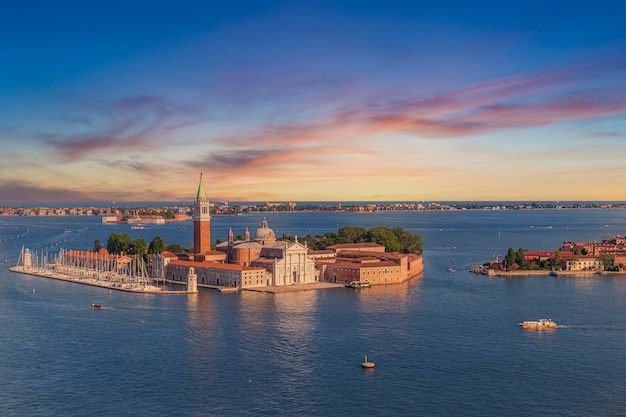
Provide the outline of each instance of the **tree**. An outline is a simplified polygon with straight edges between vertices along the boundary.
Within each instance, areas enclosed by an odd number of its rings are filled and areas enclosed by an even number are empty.
[[[360,241],[367,232],[365,228],[361,227],[344,226],[339,229],[337,237],[337,243],[354,243]]]
[[[405,230],[401,227],[394,227],[392,230],[397,237],[399,241],[400,245],[400,252],[405,253],[411,253],[421,255],[423,250],[422,241],[420,236],[411,233]]]
[[[512,269],[513,267],[516,263],[517,254],[515,250],[513,248],[509,248],[509,249],[506,256],[505,257],[505,265],[507,269]]]
[[[400,252],[400,243],[396,235],[389,229],[385,227],[376,227],[368,230],[364,237],[367,242],[371,242],[380,244],[385,246],[386,251],[393,252]]]
[[[517,253],[516,256],[516,262],[518,265],[520,269],[526,269],[526,265],[525,256],[524,252],[525,252],[523,248],[519,248]]]
[[[176,253],[182,253],[184,252],[184,248],[180,244],[176,243],[174,243],[167,245],[166,248],[169,251]]]
[[[131,245],[129,248],[129,252],[134,254],[141,255],[145,254],[147,250],[148,245],[144,238],[136,238],[138,239],[134,239],[131,243]]]
[[[100,240],[98,239],[97,238],[94,242],[94,250],[95,252],[99,252],[102,248],[102,244]]]
[[[609,270],[614,267],[614,257],[610,254],[605,253],[601,255],[601,259],[603,264],[603,269],[605,270]]]
[[[119,253],[127,252],[131,244],[131,236],[125,233],[121,234],[114,232],[110,236],[107,242],[107,248],[108,252],[116,254],[121,254]]]
[[[165,249],[165,244],[163,239],[159,236],[155,236],[151,242],[148,248],[148,253],[151,254],[158,254],[162,253]]]
[[[562,258],[562,253],[560,249],[558,249],[555,251],[554,260],[554,265],[558,265],[561,262]]]

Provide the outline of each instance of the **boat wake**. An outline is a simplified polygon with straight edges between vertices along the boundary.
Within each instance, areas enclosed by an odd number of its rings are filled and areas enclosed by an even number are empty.
[[[626,330],[626,326],[622,325],[586,325],[582,324],[578,325],[574,324],[576,325],[558,325],[557,328],[562,329],[560,328],[582,329],[598,329],[619,330]]]

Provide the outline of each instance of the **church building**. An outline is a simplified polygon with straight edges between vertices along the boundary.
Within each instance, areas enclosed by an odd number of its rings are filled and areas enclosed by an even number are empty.
[[[210,206],[203,183],[201,174],[194,207],[193,221],[194,225],[194,255],[163,253],[153,257],[153,276],[178,281],[186,281],[191,267],[199,285],[204,284],[244,288],[267,286],[280,286],[315,282],[319,280],[319,274],[315,267],[315,259],[307,254],[308,248],[300,243],[277,241],[275,234],[265,219],[252,240],[247,227],[244,236],[244,240],[235,241],[233,231],[229,230],[228,241],[218,244],[215,250],[211,250],[211,227]]]

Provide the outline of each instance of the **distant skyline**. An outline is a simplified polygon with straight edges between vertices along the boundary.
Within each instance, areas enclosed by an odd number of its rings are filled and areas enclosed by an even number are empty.
[[[580,2],[347,1],[113,2],[5,2],[0,5],[0,46],[0,203],[11,201],[192,201],[201,171],[209,200],[235,201],[534,201],[626,201],[626,3],[617,1]]]

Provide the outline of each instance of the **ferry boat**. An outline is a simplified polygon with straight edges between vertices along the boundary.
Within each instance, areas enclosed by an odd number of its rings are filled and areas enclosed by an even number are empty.
[[[519,323],[519,326],[524,329],[542,330],[543,329],[553,329],[557,328],[557,324],[553,320],[549,319],[541,319],[534,321],[526,321]]]
[[[371,283],[367,280],[363,280],[361,281],[350,281],[352,282],[346,284],[345,286],[351,288],[358,289],[367,288],[371,287]]]

